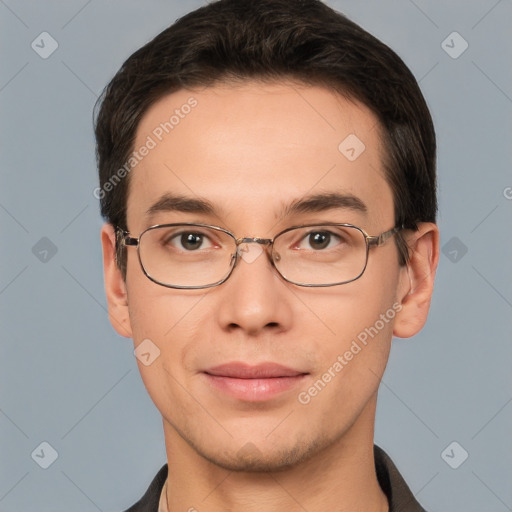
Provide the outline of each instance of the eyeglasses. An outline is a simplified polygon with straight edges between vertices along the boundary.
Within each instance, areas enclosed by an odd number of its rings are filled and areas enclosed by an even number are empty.
[[[197,223],[175,223],[151,226],[143,231],[138,238],[131,237],[129,232],[117,227],[122,243],[126,246],[136,246],[141,267],[144,273],[151,281],[168,288],[189,289],[209,288],[219,285],[228,279],[241,258],[250,263],[255,258],[253,249],[251,258],[248,244],[258,244],[260,254],[265,247],[270,263],[285,281],[302,287],[325,287],[345,284],[360,278],[366,269],[370,247],[382,245],[403,227],[395,227],[376,236],[369,235],[362,229],[350,224],[330,223],[295,226],[283,230],[272,239],[247,237],[239,238],[225,229],[217,226]]]

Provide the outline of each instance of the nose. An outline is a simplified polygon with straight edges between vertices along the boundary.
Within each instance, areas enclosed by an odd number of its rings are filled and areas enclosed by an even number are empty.
[[[239,244],[236,268],[228,280],[219,287],[218,320],[222,329],[229,331],[240,330],[250,335],[257,335],[264,331],[280,332],[291,327],[292,311],[290,301],[290,293],[287,289],[287,284],[280,278],[271,261],[270,255],[271,247],[269,240],[261,239],[242,239]]]

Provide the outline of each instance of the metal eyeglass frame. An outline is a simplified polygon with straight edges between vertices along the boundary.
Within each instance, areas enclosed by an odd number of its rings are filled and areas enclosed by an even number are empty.
[[[181,289],[203,289],[217,286],[223,283],[230,277],[240,258],[239,245],[246,243],[255,243],[263,245],[267,247],[273,247],[274,241],[280,236],[289,231],[301,228],[314,227],[345,227],[354,228],[361,232],[365,239],[366,247],[366,255],[364,267],[360,273],[352,279],[340,282],[325,284],[312,284],[296,282],[289,279],[284,276],[275,265],[273,252],[266,251],[270,262],[280,276],[286,281],[292,284],[303,287],[325,287],[336,286],[352,282],[360,278],[366,270],[368,262],[369,250],[372,246],[378,247],[382,245],[395,234],[403,229],[405,226],[398,226],[384,232],[379,235],[370,235],[361,228],[352,224],[342,223],[318,223],[293,226],[279,232],[271,239],[255,237],[248,237],[238,238],[231,232],[223,228],[218,226],[200,223],[171,223],[169,224],[159,224],[150,226],[141,232],[138,238],[131,237],[129,232],[119,227],[115,229],[121,236],[122,243],[126,246],[136,246],[139,262],[143,272],[148,279],[155,283],[168,288]],[[235,242],[237,251],[231,256],[231,269],[225,277],[215,283],[199,286],[193,286],[171,285],[161,282],[152,277],[146,270],[142,262],[140,254],[140,240],[145,232],[158,228],[174,226],[194,226],[213,229],[224,233],[230,236]]]

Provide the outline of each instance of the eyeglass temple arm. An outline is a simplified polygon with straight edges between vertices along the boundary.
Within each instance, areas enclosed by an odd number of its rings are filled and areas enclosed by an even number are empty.
[[[397,226],[377,236],[368,236],[367,238],[369,246],[381,246],[390,238],[395,234],[400,231],[405,227],[403,226]]]
[[[128,231],[124,230],[121,228],[117,228],[116,232],[118,236],[118,240],[127,246],[136,246],[140,243],[138,238],[134,238],[129,236],[130,235]]]

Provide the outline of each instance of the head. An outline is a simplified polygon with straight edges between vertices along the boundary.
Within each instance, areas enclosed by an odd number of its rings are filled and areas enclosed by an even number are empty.
[[[230,469],[278,469],[309,458],[345,435],[361,435],[371,429],[378,385],[387,363],[392,336],[410,337],[420,330],[426,320],[437,262],[438,236],[436,225],[435,133],[428,108],[413,75],[393,51],[342,15],[317,0],[219,0],[184,16],[131,56],[107,86],[100,100],[96,128],[100,188],[96,191],[106,223],[102,232],[107,296],[112,324],[121,335],[133,338],[136,347],[148,339],[159,355],[149,366],[138,363],[147,390],[163,416],[166,433],[203,458]],[[398,226],[400,230],[382,246],[370,249],[365,273],[350,283],[329,287],[301,287],[281,279],[266,251],[255,259],[240,259],[228,280],[215,287],[189,290],[163,287],[144,276],[135,249],[123,243],[122,230],[137,238],[150,225],[185,222],[203,223],[222,227],[238,237],[271,238],[291,226],[334,222],[354,224],[373,236]],[[274,361],[304,373],[301,383],[269,400],[258,401],[233,398],[212,385],[204,371],[235,360],[253,365]],[[289,413],[291,419],[272,430]],[[248,443],[258,448],[247,455]]]

